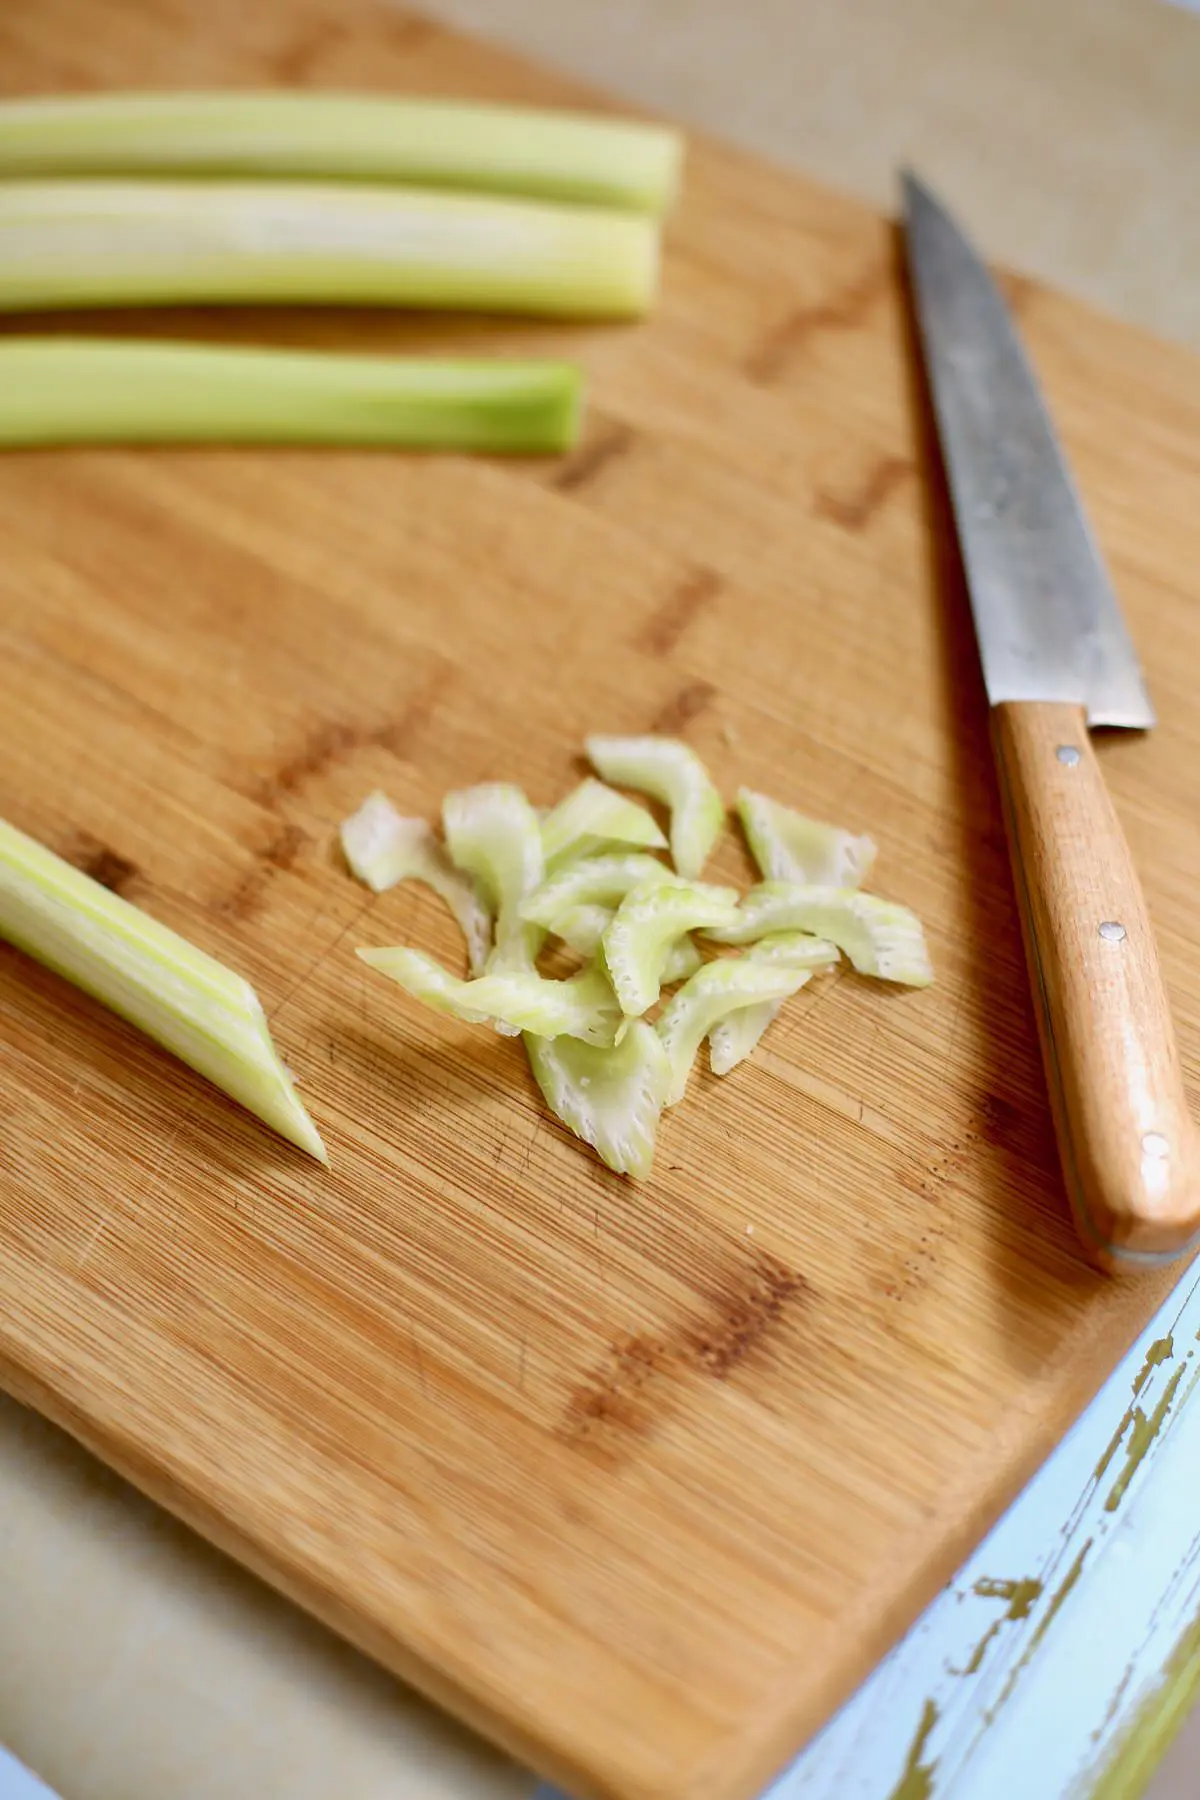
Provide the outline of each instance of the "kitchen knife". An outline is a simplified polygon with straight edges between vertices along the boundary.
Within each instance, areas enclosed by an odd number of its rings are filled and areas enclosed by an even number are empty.
[[[940,203],[913,174],[904,174],[905,235],[915,307],[983,667],[1027,955],[1065,1180],[1081,1238],[1107,1268],[1166,1262],[1188,1248],[1200,1230],[1200,1147],[1184,1094],[1175,1038],[1147,910],[1126,842],[1090,743],[1089,726],[1150,728],[1155,720],[1130,638],[1029,364],[997,287],[983,262]]]

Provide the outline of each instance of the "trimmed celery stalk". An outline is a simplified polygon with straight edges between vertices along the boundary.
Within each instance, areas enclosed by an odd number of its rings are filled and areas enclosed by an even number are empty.
[[[186,174],[353,178],[534,196],[661,214],[676,194],[682,159],[681,136],[670,128],[637,122],[465,101],[252,91],[246,92],[117,93],[0,102],[0,177],[67,174]]]
[[[657,282],[658,232],[651,219],[593,208],[436,192],[324,185],[182,181],[48,181],[0,181],[0,307],[9,309],[191,302],[298,302],[438,307],[591,318],[633,317],[647,310]]]
[[[135,1025],[291,1141],[324,1163],[328,1160],[320,1136],[296,1094],[291,1077],[274,1049],[266,1017],[252,987],[240,976],[8,824],[0,820],[0,935]]]
[[[561,363],[371,357],[129,341],[15,337],[0,339],[0,446],[119,442],[352,444],[463,451],[534,453],[568,449],[578,437],[582,380],[577,370]]]

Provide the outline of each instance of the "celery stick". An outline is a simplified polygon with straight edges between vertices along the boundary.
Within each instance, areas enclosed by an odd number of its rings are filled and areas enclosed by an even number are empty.
[[[323,1162],[328,1162],[324,1146],[272,1044],[268,1023],[254,990],[243,978],[0,819],[0,936],[45,964],[140,1029],[262,1119],[270,1127]]]
[[[0,102],[0,175],[121,174],[256,175],[374,180],[535,196],[660,214],[675,197],[683,146],[678,132],[654,124],[466,101],[252,91],[245,92],[109,93]]]
[[[14,337],[0,339],[0,446],[22,446],[94,442],[285,442],[521,453],[561,451],[578,438],[582,377],[568,365],[556,362],[372,357],[131,341]]]
[[[0,307],[9,309],[190,302],[299,302],[439,307],[592,318],[634,317],[646,311],[657,282],[658,234],[653,221],[641,216],[538,202],[427,191],[293,183],[174,181],[78,181],[49,179],[0,182]]]

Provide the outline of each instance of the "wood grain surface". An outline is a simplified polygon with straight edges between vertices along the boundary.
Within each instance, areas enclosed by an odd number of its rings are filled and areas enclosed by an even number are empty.
[[[1183,1088],[1173,1022],[1141,884],[1087,732],[1084,709],[1072,703],[999,704],[993,711],[993,727],[1051,1106],[1056,1118],[1064,1179],[1084,1242],[1101,1263],[1118,1271],[1138,1261],[1161,1261],[1190,1246],[1200,1226],[1200,1146]]]
[[[1084,1263],[1058,1175],[973,642],[914,360],[893,228],[873,214],[723,147],[695,142],[656,317],[644,327],[558,328],[326,312],[190,313],[97,321],[97,328],[361,348],[488,347],[578,355],[592,383],[587,442],[567,460],[531,465],[349,453],[27,452],[0,462],[0,810],[254,980],[333,1157],[326,1175],[148,1044],[12,951],[0,952],[0,1371],[6,1384],[303,1605],[577,1794],[646,1800],[730,1800],[750,1794],[826,1716],[994,1519],[1151,1312],[1166,1278],[1113,1282]],[[797,998],[751,1065],[718,1085],[703,1073],[664,1126],[655,1178],[638,1188],[608,1174],[545,1115],[514,1043],[417,1011],[355,961],[353,946],[401,941],[460,954],[438,903],[416,887],[371,900],[340,866],[335,824],[378,784],[406,811],[432,815],[447,786],[508,776],[548,803],[575,777],[584,732],[683,731],[728,791],[743,782],[877,836],[880,887],[926,919],[939,980],[917,996],[843,976]],[[1104,744],[1101,759],[1147,891],[1191,1090],[1200,1078],[1200,961],[1194,927],[1199,799],[1200,364],[1021,282],[1010,287],[1124,600],[1163,723],[1152,739]],[[566,100],[567,86],[407,15],[350,2],[10,0],[0,13],[0,77],[9,90],[264,81]],[[713,878],[747,874],[731,834]]]

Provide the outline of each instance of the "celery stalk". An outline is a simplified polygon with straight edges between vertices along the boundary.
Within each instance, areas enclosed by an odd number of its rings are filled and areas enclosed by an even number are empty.
[[[463,101],[253,91],[249,92],[113,93],[0,102],[0,175],[160,173],[366,179],[544,197],[656,213],[664,212],[678,186],[683,147],[678,133],[666,127],[615,119]]]
[[[272,1044],[268,1023],[254,990],[243,978],[0,819],[0,936],[58,973],[140,1029],[263,1120],[267,1125],[324,1163],[328,1161],[324,1146]]]
[[[96,442],[294,442],[523,453],[550,452],[567,448],[577,439],[582,381],[578,371],[562,363],[370,357],[133,341],[0,337],[0,446]]]
[[[439,307],[592,318],[637,316],[649,306],[657,281],[658,235],[654,221],[635,215],[539,202],[425,191],[291,183],[48,180],[0,181],[0,306],[7,309],[191,302],[300,302]]]

